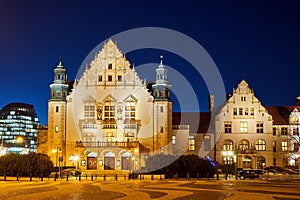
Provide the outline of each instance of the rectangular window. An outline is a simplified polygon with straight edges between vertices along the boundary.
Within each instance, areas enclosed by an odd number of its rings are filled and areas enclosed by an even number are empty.
[[[273,152],[276,152],[276,141],[273,141]]]
[[[176,136],[173,135],[172,138],[172,144],[175,145],[176,143]]]
[[[246,97],[241,97],[241,101],[246,101]]]
[[[243,115],[243,109],[241,108],[239,108],[239,115]]]
[[[257,130],[256,132],[259,133],[263,133],[263,122],[257,122],[256,126]]]
[[[254,114],[254,108],[250,108],[250,115],[253,116]]]
[[[282,127],[281,130],[281,135],[287,135],[288,134],[288,130],[287,127]]]
[[[293,135],[295,135],[299,136],[299,128],[297,127],[295,128],[293,128]]]
[[[135,111],[136,111],[135,105],[129,105],[125,106],[125,124],[134,124],[135,122],[135,113],[136,115]]]
[[[95,116],[95,106],[93,105],[85,105],[84,108],[84,117],[87,118],[94,118]]]
[[[249,115],[249,108],[245,108],[245,115]]]
[[[240,122],[240,132],[243,133],[248,133],[248,123],[246,122]]]
[[[112,76],[110,74],[108,77],[108,81],[111,82],[112,82]]]
[[[101,82],[102,82],[102,75],[99,75],[98,77],[98,81]]]
[[[287,151],[288,149],[288,142],[286,141],[282,141],[282,151]]]
[[[59,112],[59,106],[56,106],[56,112]]]
[[[224,129],[225,133],[232,133],[232,126],[231,122],[226,122],[224,123],[224,127],[225,131]]]
[[[109,121],[114,120],[115,116],[115,106],[107,105],[105,106],[104,107],[104,120],[108,120]]]
[[[189,139],[189,150],[194,151],[195,149],[195,138],[192,136],[190,136]]]
[[[204,138],[204,151],[210,151],[211,149],[211,143],[210,136],[209,135],[205,135]]]
[[[118,75],[118,81],[121,82],[122,80],[122,76],[120,75]]]
[[[276,127],[273,127],[273,136],[274,136],[278,135],[276,133]]]
[[[112,69],[112,64],[110,64],[112,63],[108,64],[108,69]]]
[[[160,112],[163,112],[164,108],[163,110],[163,106],[160,106]]]
[[[233,115],[237,115],[237,108],[233,108]]]

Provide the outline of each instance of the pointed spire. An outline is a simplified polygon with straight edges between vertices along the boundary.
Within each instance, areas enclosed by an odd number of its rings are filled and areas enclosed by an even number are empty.
[[[161,58],[159,68],[164,68],[163,61],[163,55],[160,55],[160,60]]]

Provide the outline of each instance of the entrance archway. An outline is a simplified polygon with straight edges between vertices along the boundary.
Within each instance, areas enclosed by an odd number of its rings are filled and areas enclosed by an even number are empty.
[[[133,160],[132,159],[132,154],[128,152],[127,152],[123,154],[122,155],[122,164],[121,169],[124,170],[131,170],[133,169],[132,164]]]
[[[109,152],[105,154],[104,157],[104,170],[114,170],[115,168],[115,154],[113,152]]]
[[[97,153],[93,152],[90,152],[87,156],[87,170],[97,170]]]

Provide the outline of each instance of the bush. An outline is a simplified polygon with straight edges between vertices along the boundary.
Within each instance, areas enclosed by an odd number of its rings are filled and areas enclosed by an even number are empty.
[[[7,154],[1,157],[0,158],[0,174],[3,175],[5,174],[9,176],[16,176],[17,174],[20,176],[30,176],[30,174],[36,176],[40,176],[40,174],[43,174],[43,176],[47,176],[50,174],[53,167],[53,164],[49,157],[44,154],[31,153],[27,154]]]

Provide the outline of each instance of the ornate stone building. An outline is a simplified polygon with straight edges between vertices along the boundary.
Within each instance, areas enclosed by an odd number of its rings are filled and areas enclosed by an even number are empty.
[[[268,166],[278,166],[297,165],[299,158],[299,128],[300,110],[299,106],[282,107],[278,106],[268,107],[263,106],[243,79],[238,86],[220,109],[214,109],[214,100],[213,95],[209,95],[209,112],[181,113],[172,112],[172,102],[170,96],[171,86],[168,81],[167,70],[164,65],[162,59],[156,70],[156,82],[151,85],[141,80],[134,68],[112,40],[108,40],[87,66],[80,79],[75,81],[71,92],[66,73],[61,61],[54,71],[54,81],[50,86],[51,95],[48,104],[48,131],[46,147],[40,148],[46,151],[56,166],[75,166],[81,170],[99,171],[104,170],[120,170],[129,171],[143,168],[148,157],[155,154],[170,154],[174,155],[193,154],[206,158],[210,157],[220,163],[225,164],[236,163],[238,168],[262,168]]]

